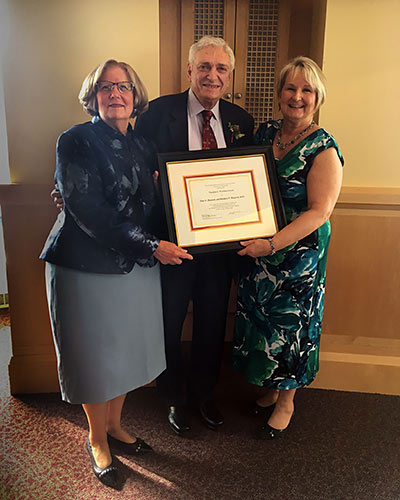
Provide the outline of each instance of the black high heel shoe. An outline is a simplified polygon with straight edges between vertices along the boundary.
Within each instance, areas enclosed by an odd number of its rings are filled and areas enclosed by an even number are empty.
[[[120,452],[127,455],[134,455],[146,453],[153,451],[152,447],[145,442],[145,441],[138,437],[136,437],[136,441],[132,443],[127,443],[119,440],[113,437],[109,434],[107,434],[108,443],[111,449],[116,452]]]
[[[118,473],[117,468],[114,464],[112,459],[111,464],[106,467],[102,468],[98,467],[95,460],[92,452],[92,448],[88,437],[86,443],[86,449],[89,455],[91,460],[92,470],[96,478],[104,485],[114,489],[119,489],[118,484]]]

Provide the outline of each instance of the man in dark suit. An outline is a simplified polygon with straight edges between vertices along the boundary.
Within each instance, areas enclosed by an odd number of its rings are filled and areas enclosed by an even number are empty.
[[[223,424],[223,418],[213,402],[213,392],[218,381],[223,349],[227,308],[232,276],[228,253],[209,253],[195,256],[193,261],[186,261],[178,266],[163,266],[161,271],[163,294],[164,322],[167,368],[157,380],[157,387],[168,408],[168,420],[171,428],[181,436],[191,428],[186,409],[189,404],[196,408],[205,424],[214,430]],[[254,124],[253,118],[244,110],[238,106],[221,99],[228,87],[234,66],[234,54],[223,39],[211,37],[204,37],[190,48],[187,73],[191,88],[180,94],[163,96],[150,102],[149,110],[136,121],[135,131],[154,142],[158,152],[166,152],[243,146],[251,144]],[[193,302],[193,331],[189,375],[185,375],[180,342],[183,324],[191,298]]]

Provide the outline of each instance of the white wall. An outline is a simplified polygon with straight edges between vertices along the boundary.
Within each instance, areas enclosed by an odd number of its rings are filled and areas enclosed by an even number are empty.
[[[0,0],[0,184],[5,184],[10,182],[10,178],[8,158],[8,147],[6,121],[4,95],[3,80],[3,64],[4,56],[7,50],[8,44],[8,13],[5,2]]]
[[[8,41],[8,14],[6,8],[6,4],[0,0],[0,184],[6,184],[10,182],[10,177],[8,157],[8,147],[6,123],[3,82],[3,70],[2,72],[4,54],[7,49]],[[0,294],[7,293],[6,267],[6,262],[4,248],[3,229],[0,208]]]
[[[320,110],[321,124],[329,130],[337,139],[345,157],[344,186],[379,187],[400,187],[400,161],[399,157],[400,137],[400,94],[399,90],[400,74],[400,30],[399,26],[400,14],[400,0],[328,0],[323,68],[328,81],[328,96],[326,102]]]
[[[55,144],[58,134],[77,123],[91,119],[82,109],[77,98],[83,79],[95,66],[109,58],[125,61],[132,65],[143,81],[151,98],[159,95],[159,29],[158,0],[6,0],[9,9],[10,41],[5,60],[4,85],[5,92],[11,178],[12,182],[29,183],[51,183],[55,165]]]

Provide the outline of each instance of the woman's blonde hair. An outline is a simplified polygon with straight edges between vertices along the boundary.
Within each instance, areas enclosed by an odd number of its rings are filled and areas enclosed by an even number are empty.
[[[278,80],[277,89],[278,99],[280,97],[287,78],[290,73],[294,73],[295,74],[299,72],[303,75],[305,79],[314,90],[316,94],[316,98],[315,113],[326,99],[326,89],[325,84],[326,80],[324,74],[315,61],[305,56],[298,56],[285,65],[281,71]]]
[[[117,66],[125,71],[128,79],[134,86],[134,98],[133,111],[131,115],[131,118],[138,116],[148,110],[148,98],[147,91],[137,74],[130,65],[124,62],[119,62],[113,59],[110,59],[99,65],[89,73],[83,82],[79,95],[79,101],[87,112],[93,116],[98,115],[98,108],[96,96],[97,92],[97,84],[101,79],[102,75],[106,69],[113,66]]]

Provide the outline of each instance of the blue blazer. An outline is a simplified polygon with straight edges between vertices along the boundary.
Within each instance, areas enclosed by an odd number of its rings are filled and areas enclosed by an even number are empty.
[[[96,116],[89,122],[74,126],[59,136],[57,147],[57,161],[55,181],[64,201],[64,210],[59,214],[39,258],[55,264],[88,272],[121,274],[131,272],[135,262],[145,266],[152,266],[156,262],[153,254],[159,243],[159,239],[153,234],[159,230],[160,219],[159,210],[152,175],[156,165],[154,152],[147,142],[136,134],[129,125],[126,136],[113,129]]]

